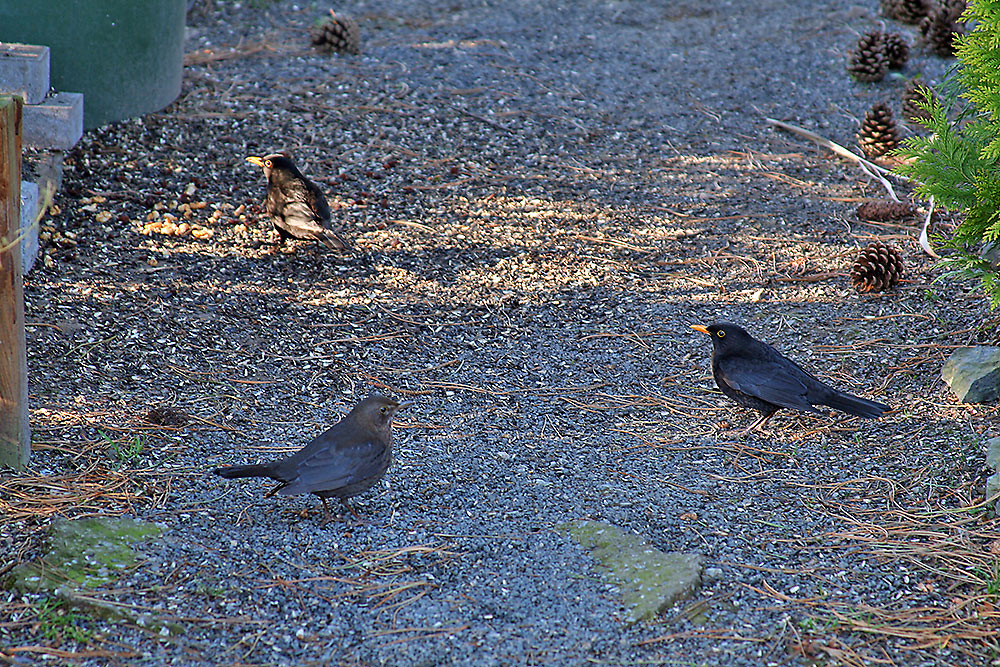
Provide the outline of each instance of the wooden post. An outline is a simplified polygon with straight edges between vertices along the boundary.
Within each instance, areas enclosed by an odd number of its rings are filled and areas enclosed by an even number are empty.
[[[7,467],[22,469],[27,465],[30,452],[30,435],[27,404],[27,373],[25,347],[24,312],[20,232],[20,208],[22,101],[19,97],[0,97],[0,468]]]

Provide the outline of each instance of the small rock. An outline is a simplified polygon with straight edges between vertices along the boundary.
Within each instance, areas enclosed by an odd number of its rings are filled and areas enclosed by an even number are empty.
[[[986,498],[995,497],[1000,491],[1000,437],[996,437],[987,441],[986,446],[986,461],[987,467],[994,473],[987,479],[986,486]],[[995,504],[995,512],[1000,515],[1000,499]]]
[[[986,346],[978,346],[956,349],[942,368],[942,377],[962,403],[985,403],[994,401],[1000,398],[1000,347]]]
[[[1000,242],[988,242],[983,245],[980,253],[983,259],[990,263],[991,268],[995,270],[1000,270]]]

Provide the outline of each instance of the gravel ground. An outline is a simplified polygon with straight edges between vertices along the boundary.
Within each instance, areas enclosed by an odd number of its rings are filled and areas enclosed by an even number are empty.
[[[87,664],[422,665],[559,664],[854,664],[881,659],[909,665],[979,664],[984,649],[956,640],[913,649],[919,638],[863,632],[831,611],[839,603],[875,619],[875,610],[947,609],[959,589],[945,567],[905,549],[888,558],[878,544],[907,518],[968,505],[981,495],[982,437],[996,436],[997,406],[958,406],[938,375],[950,346],[997,341],[983,299],[971,286],[945,282],[917,246],[912,224],[875,226],[856,219],[854,207],[881,190],[852,166],[766,125],[764,116],[780,118],[851,146],[858,120],[875,100],[898,100],[904,78],[864,87],[848,80],[843,62],[857,34],[877,24],[877,2],[512,2],[365,0],[345,8],[362,22],[361,56],[324,56],[308,51],[306,28],[326,7],[261,0],[244,5],[219,0],[194,10],[182,98],[159,114],[88,132],[69,160],[42,263],[26,280],[34,454],[28,476],[3,478],[4,490],[66,488],[46,505],[19,496],[0,528],[0,544],[31,557],[50,514],[129,513],[163,525],[165,537],[142,548],[146,561],[115,586],[111,598],[178,617],[188,630],[174,639],[151,636],[129,625],[82,621],[90,641],[42,637],[29,597],[3,593],[13,621],[0,627],[0,644],[50,647]],[[214,465],[249,462],[299,447],[373,390],[418,402],[396,422],[398,455],[385,483],[355,500],[366,521],[321,524],[315,497],[265,498],[263,482],[229,482],[204,474]],[[737,436],[755,418],[717,393],[709,373],[710,343],[689,324],[735,320],[843,388],[899,408],[879,422],[778,413],[764,435]],[[647,536],[661,550],[705,553],[708,577],[694,604],[633,627],[588,556],[554,528],[573,518],[598,519]],[[337,224],[357,252],[338,255],[302,242],[277,252],[259,210],[263,178],[243,157],[284,149],[327,191]],[[877,236],[898,243],[908,265],[907,281],[888,295],[857,295],[845,277],[856,249]],[[949,63],[918,53],[904,74],[939,81]],[[162,233],[165,212],[204,231],[180,236]],[[187,425],[151,425],[149,410],[182,411]],[[114,452],[138,438],[144,447],[135,458]],[[29,665],[47,654],[27,650],[11,654]]]

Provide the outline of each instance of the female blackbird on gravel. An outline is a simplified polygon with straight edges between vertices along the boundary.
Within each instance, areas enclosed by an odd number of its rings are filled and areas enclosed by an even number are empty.
[[[312,493],[322,499],[324,511],[324,525],[331,520],[326,498],[337,497],[356,518],[360,518],[346,500],[365,491],[382,479],[390,464],[392,452],[391,424],[396,412],[411,404],[397,402],[379,395],[374,395],[361,402],[340,422],[314,439],[301,450],[285,458],[270,463],[216,468],[213,473],[227,479],[254,477],[268,477],[281,483],[264,496]]]
[[[821,414],[813,405],[825,405],[852,415],[868,418],[878,418],[891,408],[887,405],[855,396],[835,389],[819,380],[769,345],[754,338],[740,327],[729,323],[717,323],[709,326],[693,325],[693,329],[710,335],[713,343],[712,368],[714,378],[720,390],[740,405],[759,411],[763,415],[745,431],[759,429],[780,407]]]
[[[273,154],[262,157],[250,156],[245,160],[262,168],[267,181],[265,209],[278,233],[282,245],[288,237],[316,240],[333,249],[348,249],[347,243],[329,229],[331,215],[329,207],[319,187],[304,176],[289,158],[280,154]]]

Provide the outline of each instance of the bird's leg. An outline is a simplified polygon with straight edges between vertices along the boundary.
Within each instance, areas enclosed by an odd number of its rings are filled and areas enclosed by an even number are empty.
[[[359,522],[363,522],[362,518],[358,514],[348,503],[346,499],[342,498],[341,501],[342,503],[351,513]]]
[[[275,224],[272,223],[272,231],[276,233],[276,238],[272,234],[272,252],[276,253],[277,252],[284,249],[288,236],[288,234],[281,228]]]
[[[764,414],[755,422],[751,426],[744,430],[743,434],[745,435],[755,430],[762,430],[762,426],[778,411],[774,410]]]
[[[325,525],[329,523],[332,519],[328,506],[326,498],[321,496],[321,500],[323,505],[324,517],[323,521],[321,525]]]

